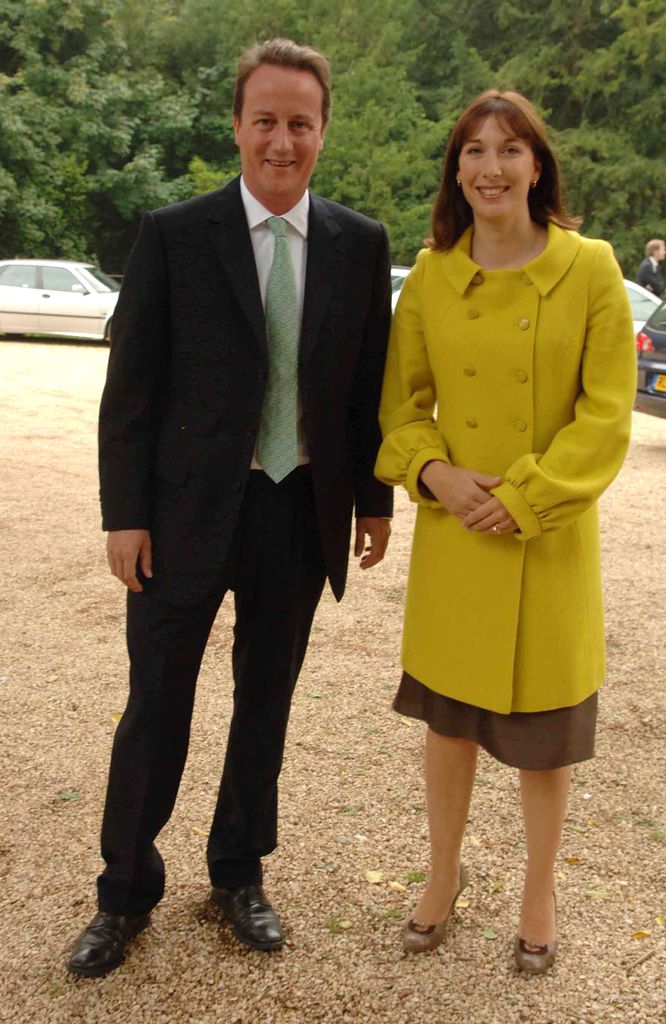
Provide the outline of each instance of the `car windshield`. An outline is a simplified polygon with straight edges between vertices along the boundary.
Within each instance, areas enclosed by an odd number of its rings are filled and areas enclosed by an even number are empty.
[[[666,302],[663,302],[652,314],[647,322],[646,326],[659,330],[666,330]]]
[[[120,290],[120,283],[116,280],[105,273],[99,268],[94,266],[86,265],[85,271],[104,287],[96,289],[99,291],[110,291],[115,292]]]
[[[628,293],[632,309],[633,319],[638,320],[646,320],[655,309],[655,302],[646,296],[632,290],[628,290]]]

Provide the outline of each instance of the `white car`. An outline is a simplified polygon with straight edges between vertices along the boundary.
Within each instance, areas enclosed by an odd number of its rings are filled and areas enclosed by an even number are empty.
[[[17,259],[0,261],[0,333],[13,334],[44,335],[103,340],[110,340],[111,319],[118,297],[119,283],[91,264],[66,261]]]
[[[641,330],[647,320],[662,301],[659,297],[637,283],[624,279],[624,283],[628,294],[632,310],[633,323],[635,335]]]
[[[409,272],[410,268],[401,266],[391,266],[391,273],[392,297],[392,311],[395,311],[396,304],[403,284],[406,277]]]
[[[625,279],[624,282],[631,305],[634,325],[634,335],[639,332],[649,317],[661,301],[657,296],[637,283]],[[399,266],[391,266],[392,294],[392,309],[395,309],[402,286],[410,268]]]

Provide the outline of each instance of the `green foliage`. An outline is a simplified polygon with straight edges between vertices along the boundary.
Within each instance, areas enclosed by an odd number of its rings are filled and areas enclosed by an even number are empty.
[[[334,114],[313,183],[317,191],[384,221],[389,226],[395,262],[411,263],[429,229],[430,210],[448,134],[461,109],[482,89],[496,84],[525,92],[545,115],[563,168],[570,209],[584,217],[583,231],[610,239],[629,276],[640,259],[645,239],[665,234],[663,106],[666,80],[666,12],[662,0],[470,0],[329,0],[243,0],[5,0],[0,0],[0,255],[95,257],[110,271],[121,271],[142,211],[225,185],[239,169],[230,116],[236,60],[252,41],[279,34],[314,44],[329,55],[334,73]]]

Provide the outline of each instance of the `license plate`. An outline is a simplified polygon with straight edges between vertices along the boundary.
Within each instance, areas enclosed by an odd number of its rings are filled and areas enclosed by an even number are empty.
[[[661,374],[657,376],[654,385],[655,391],[666,392],[666,374]]]

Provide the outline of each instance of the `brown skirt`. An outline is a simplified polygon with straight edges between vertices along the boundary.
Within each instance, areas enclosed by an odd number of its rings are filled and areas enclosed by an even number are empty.
[[[499,761],[510,766],[530,770],[548,770],[591,759],[594,753],[598,697],[596,692],[575,706],[541,712],[501,714],[463,703],[439,694],[404,672],[393,705],[394,710],[406,716],[422,720],[440,735],[474,741]]]

